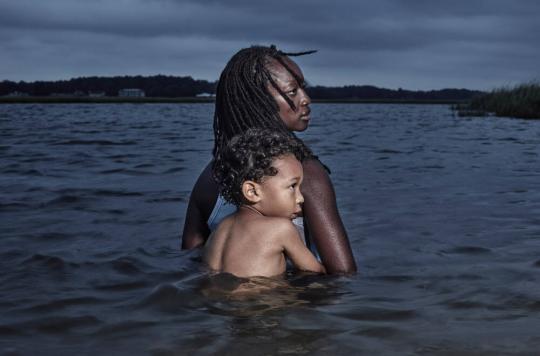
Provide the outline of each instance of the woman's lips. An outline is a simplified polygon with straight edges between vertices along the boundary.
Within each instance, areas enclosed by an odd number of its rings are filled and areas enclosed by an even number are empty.
[[[310,120],[310,116],[311,110],[309,109],[304,110],[301,114],[300,119],[303,120],[309,121]]]

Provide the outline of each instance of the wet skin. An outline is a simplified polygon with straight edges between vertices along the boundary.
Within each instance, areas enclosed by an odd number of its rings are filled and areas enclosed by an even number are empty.
[[[327,171],[318,159],[308,159],[303,162],[304,180],[300,191],[305,199],[302,210],[306,235],[310,237],[316,246],[327,273],[351,273],[356,271],[356,263],[353,256],[346,231],[338,211],[334,189]],[[267,88],[277,104],[280,116],[288,129],[292,131],[303,131],[308,127],[310,119],[310,107],[311,101],[304,89],[304,77],[299,67],[289,57],[283,57],[284,61],[300,80],[298,81],[276,59],[270,59],[267,67],[277,85],[295,105],[293,109],[274,87],[268,84]],[[204,245],[210,233],[207,221],[215,205],[218,195],[218,188],[212,176],[211,162],[209,163],[199,177],[193,189],[186,215],[182,239],[182,248],[194,248]]]

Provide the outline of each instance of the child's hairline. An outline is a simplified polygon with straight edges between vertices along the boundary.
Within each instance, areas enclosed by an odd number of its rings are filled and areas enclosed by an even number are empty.
[[[250,181],[252,181],[258,184],[263,184],[269,179],[278,175],[279,171],[276,167],[273,166],[274,161],[277,160],[282,159],[287,156],[291,156],[302,165],[302,160],[298,159],[298,157],[292,152],[289,152],[281,154],[274,156],[276,157],[272,157],[272,162],[270,166],[272,168],[276,170],[276,174],[272,175],[263,175],[259,181],[248,179],[243,180],[240,185],[241,189],[240,189],[242,197],[243,197],[243,201],[241,202],[237,205],[238,207],[245,204],[247,200],[245,196],[242,188],[245,182]]]
[[[279,170],[273,165],[276,160],[278,160],[282,159],[287,156],[291,156],[302,165],[302,160],[298,159],[295,154],[291,152],[287,152],[287,153],[280,154],[274,157],[272,157],[272,161],[269,167],[270,168],[272,168],[276,170],[276,174],[272,175],[263,175],[259,181],[251,180],[253,181],[260,184],[261,183],[267,178],[271,178],[276,176],[279,172]],[[250,180],[246,179],[241,182],[241,185],[245,184],[243,183]]]

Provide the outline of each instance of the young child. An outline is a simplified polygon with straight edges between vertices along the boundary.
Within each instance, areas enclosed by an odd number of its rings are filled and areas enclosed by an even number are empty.
[[[292,137],[272,131],[251,129],[245,133],[232,139],[221,159],[214,164],[214,174],[224,198],[238,207],[237,211],[224,219],[210,236],[205,246],[203,259],[213,270],[230,273],[240,277],[249,277],[258,276],[269,277],[283,274],[286,269],[286,256],[300,270],[325,273],[324,267],[317,260],[304,244],[292,220],[300,214],[303,197],[299,189],[303,179],[302,152],[299,143]]]

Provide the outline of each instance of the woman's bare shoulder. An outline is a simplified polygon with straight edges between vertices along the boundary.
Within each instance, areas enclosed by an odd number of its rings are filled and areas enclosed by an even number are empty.
[[[329,193],[333,194],[333,187],[331,179],[327,170],[323,164],[317,159],[308,159],[303,162],[304,175],[304,179],[302,184],[303,192],[320,194],[323,193]]]

